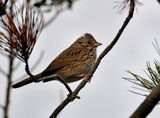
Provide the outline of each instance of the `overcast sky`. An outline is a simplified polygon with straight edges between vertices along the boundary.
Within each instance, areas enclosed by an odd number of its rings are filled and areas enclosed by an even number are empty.
[[[130,77],[130,75],[124,71],[129,70],[143,76],[147,77],[143,71],[146,67],[146,61],[153,62],[155,58],[160,59],[152,44],[155,38],[160,42],[160,6],[156,0],[141,0],[143,5],[137,7],[137,11],[116,45],[102,61],[95,73],[90,83],[86,85],[84,89],[78,94],[81,98],[80,100],[76,100],[68,105],[62,112],[59,118],[128,118],[146,97],[139,96],[128,91],[134,85],[122,79],[122,77]],[[35,74],[40,72],[47,67],[50,62],[60,53],[74,42],[78,38],[87,32],[92,34],[98,42],[104,43],[98,49],[98,55],[102,52],[105,47],[112,41],[122,24],[127,14],[127,12],[120,15],[116,14],[117,10],[113,8],[115,5],[115,1],[111,0],[79,0],[74,4],[72,9],[64,12],[49,26],[42,32],[30,58],[29,63],[32,66],[39,57],[40,53],[44,50],[44,55],[41,62],[33,72]],[[47,118],[66,96],[68,93],[62,84],[56,81],[46,83],[32,84],[12,91],[9,118]],[[4,103],[4,98],[2,98],[4,94],[5,82],[4,76],[0,75],[1,80],[0,87],[0,103]],[[160,105],[157,105],[148,117],[149,118],[158,118],[160,115],[159,108],[160,110]],[[14,80],[15,80],[22,75],[25,74],[23,63],[20,68],[14,73]],[[0,60],[0,67],[7,68],[7,63],[5,58],[1,57]],[[73,90],[78,85],[80,81],[77,82],[70,85]],[[2,110],[0,110],[0,117],[2,117]]]

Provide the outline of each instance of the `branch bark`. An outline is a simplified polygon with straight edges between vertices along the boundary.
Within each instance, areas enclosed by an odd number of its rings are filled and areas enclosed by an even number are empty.
[[[135,111],[130,117],[131,118],[144,118],[150,113],[160,100],[160,85],[156,86],[155,89],[154,87],[152,91],[142,103]]]
[[[135,4],[135,0],[130,0],[130,4],[129,13],[124,22],[122,26],[116,36],[113,40],[104,50],[100,55],[97,60],[94,66],[94,67],[88,75],[86,79],[84,80],[82,80],[82,81],[78,86],[73,92],[73,93],[66,98],[54,111],[49,118],[56,118],[57,116],[67,104],[74,100],[79,92],[86,84],[92,77],[94,73],[99,65],[102,59],[113,47],[117,42],[125,28],[126,27],[133,16]]]
[[[11,92],[11,88],[12,80],[11,82],[12,77],[13,67],[14,57],[10,55],[9,55],[8,59],[9,57],[9,67],[7,79],[7,87],[5,101],[6,99],[5,104],[3,108],[4,108],[4,118],[8,118],[8,114],[10,99]]]
[[[8,118],[8,115],[9,111],[8,113],[9,109],[10,100],[11,92],[12,78],[13,72],[13,68],[14,58],[11,53],[10,55],[9,53],[8,57],[9,61],[9,68],[7,76],[7,86],[5,99],[5,103],[3,107],[4,118]],[[11,1],[10,12],[12,13],[14,1]],[[5,3],[6,5],[8,1],[8,0],[6,0]],[[12,49],[11,50],[12,52]]]

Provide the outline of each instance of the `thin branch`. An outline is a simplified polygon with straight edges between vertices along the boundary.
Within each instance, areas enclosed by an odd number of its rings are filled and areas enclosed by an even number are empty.
[[[63,79],[59,76],[55,75],[51,75],[51,76],[44,77],[40,79],[38,79],[38,81],[49,82],[47,81],[52,81],[54,79],[52,78],[57,78],[62,84],[63,82],[63,84],[69,92],[69,94],[72,94],[72,90],[71,89],[65,80]]]
[[[13,70],[14,57],[13,57],[11,53],[14,52],[13,51],[10,47],[10,50],[11,52],[8,56],[9,61],[9,65],[7,77],[7,86],[5,98],[4,111],[3,109],[4,117],[4,118],[8,118],[9,116],[8,117],[9,113],[9,107],[10,103],[11,89],[12,82]],[[13,8],[14,1],[11,1],[10,12],[14,9]],[[13,17],[12,14],[11,17]],[[7,5],[7,0],[6,3]]]
[[[131,118],[145,118],[153,109],[158,103],[160,100],[160,85],[158,85],[154,88],[153,89],[152,91],[143,102],[136,110],[130,117]]]
[[[12,80],[11,82],[13,71],[13,66],[14,58],[11,54],[8,56],[9,60],[9,67],[7,81],[7,87],[5,101],[6,99],[4,107],[4,118],[8,118],[8,113],[10,101],[11,90]]]
[[[34,74],[33,76],[29,69],[28,60],[29,59],[25,59],[25,65],[26,63],[25,68],[25,70],[28,75],[32,78],[33,78],[36,83],[36,80],[34,76]]]
[[[106,48],[100,55],[97,60],[93,68],[89,74],[88,75],[86,79],[82,80],[82,81],[78,86],[73,92],[73,93],[66,98],[54,111],[51,115],[50,118],[56,118],[57,116],[67,104],[74,100],[79,92],[86,84],[91,78],[94,73],[99,65],[102,59],[113,47],[116,43],[120,37],[125,28],[126,27],[133,16],[135,6],[135,2],[134,0],[130,0],[130,6],[129,13],[123,24],[121,28],[114,39]]]

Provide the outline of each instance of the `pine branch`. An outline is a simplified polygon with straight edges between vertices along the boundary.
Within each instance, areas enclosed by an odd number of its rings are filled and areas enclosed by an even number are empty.
[[[160,85],[158,85],[154,88],[153,89],[152,91],[142,103],[130,117],[131,118],[145,118],[153,109],[158,103],[160,100]]]
[[[147,74],[147,75],[149,79],[146,79],[140,76],[129,71],[129,72],[134,78],[135,79],[127,78],[123,78],[127,80],[128,80],[128,81],[133,83],[138,86],[145,89],[149,92],[151,93],[148,95],[144,95],[144,94],[133,91],[130,91],[137,94],[138,93],[140,95],[146,96],[146,98],[141,104],[130,117],[131,118],[143,118],[147,116],[153,109],[158,103],[160,100],[160,65],[159,61],[155,60],[154,63],[155,69],[152,68],[149,62],[147,62],[147,71],[144,72]],[[160,54],[160,50],[157,40],[155,40],[155,45],[153,42],[153,45],[155,48],[158,54]],[[140,90],[143,90],[141,89],[137,88]]]
[[[11,89],[12,81],[13,67],[14,57],[11,55],[8,56],[9,62],[9,67],[7,79],[7,84],[6,95],[5,99],[4,112],[4,118],[8,118],[8,113],[10,101]]]
[[[14,56],[13,58],[12,54],[10,54],[6,57],[8,57],[9,65],[8,70],[8,74],[6,75],[7,79],[7,85],[5,97],[5,103],[3,107],[3,110],[4,118],[8,118],[9,116],[8,117],[9,113],[9,108],[10,102],[11,90],[12,78],[13,74],[13,70]],[[12,1],[11,4],[10,9],[10,13],[13,9],[13,7],[14,1]],[[6,0],[5,2],[5,6],[7,4],[8,0]],[[12,53],[12,49],[10,48],[11,53]],[[11,17],[13,17],[12,14]],[[11,36],[10,37],[11,39]]]

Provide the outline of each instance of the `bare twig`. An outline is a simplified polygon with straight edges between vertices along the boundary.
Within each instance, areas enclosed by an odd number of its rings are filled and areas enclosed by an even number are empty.
[[[59,76],[55,75],[50,75],[52,76],[49,76],[38,79],[38,81],[49,82],[47,81],[52,81],[54,79],[52,78],[57,78],[59,81],[63,83],[67,90],[68,90],[69,94],[72,94],[72,90],[71,89],[65,80],[63,79]]]
[[[9,63],[9,68],[7,78],[7,86],[5,99],[5,103],[3,109],[4,114],[4,118],[8,118],[8,114],[10,102],[11,90],[12,78],[13,72],[13,68],[14,58],[10,52],[10,54],[8,55]],[[10,12],[14,9],[13,8],[14,1],[11,1]],[[5,4],[7,4],[7,0],[5,2]],[[12,49],[10,48],[11,53],[12,52]],[[12,14],[11,17],[13,17]]]
[[[130,0],[130,6],[129,13],[123,24],[121,28],[114,39],[110,44],[110,46],[109,44],[100,55],[97,60],[93,68],[94,69],[90,71],[92,72],[90,72],[85,80],[82,80],[82,81],[78,86],[73,92],[73,93],[66,98],[54,111],[51,115],[50,118],[56,118],[57,116],[66,105],[75,99],[80,90],[82,89],[91,78],[94,73],[99,65],[102,59],[113,47],[116,43],[120,37],[125,28],[126,27],[133,16],[135,6],[135,2],[134,0]]]
[[[28,61],[28,57],[26,60],[25,58],[25,62],[26,66],[25,64],[25,70],[28,75],[35,80],[36,83],[36,80],[34,76],[34,74],[33,76],[29,69]]]
[[[154,88],[153,89],[152,91],[142,103],[130,117],[131,118],[145,118],[153,109],[158,103],[160,100],[160,85],[158,85]]]
[[[12,82],[11,79],[12,79],[13,65],[14,57],[9,54],[9,58],[8,56],[9,60],[9,67],[7,81],[7,87],[5,101],[6,99],[4,107],[4,118],[8,118],[8,113],[10,100],[11,90],[11,86]]]

